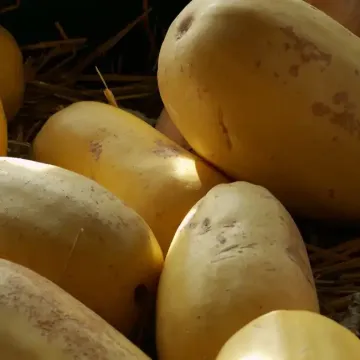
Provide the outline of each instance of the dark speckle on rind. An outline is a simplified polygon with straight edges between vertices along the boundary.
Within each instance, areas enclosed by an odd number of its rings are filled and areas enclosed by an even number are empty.
[[[289,74],[294,77],[298,77],[299,73],[299,65],[294,65],[296,64],[292,65],[289,68]]]
[[[359,72],[356,68],[355,71],[354,71],[356,76],[359,76]]]
[[[285,44],[284,42],[284,47],[285,51],[288,51],[291,47],[289,43],[287,41]]]
[[[220,126],[221,131],[225,138],[226,144],[229,150],[231,150],[233,146],[232,143],[228,129],[224,122],[223,116],[223,112],[221,108],[219,106],[218,113],[218,122]]]
[[[279,74],[276,72],[274,72],[274,76],[275,78],[279,78]]]
[[[216,236],[216,240],[221,244],[225,244],[227,240],[226,241],[226,237],[222,234],[221,233]]]
[[[292,41],[290,47],[295,51],[299,53],[300,59],[303,64],[313,62],[318,62],[323,65],[330,66],[332,59],[332,54],[327,53],[318,48],[317,45],[307,39],[303,38],[295,33],[294,29],[291,25],[286,27],[281,27],[280,30]]]
[[[349,99],[348,93],[346,91],[342,91],[334,94],[332,100],[333,104],[338,105],[344,103],[348,103]]]
[[[335,193],[334,188],[333,190],[332,188],[328,190],[329,197],[332,199],[336,198],[335,197]]]
[[[188,32],[194,20],[194,16],[191,14],[189,14],[181,20],[178,26],[176,35],[176,39],[179,40]]]
[[[210,218],[207,218],[207,217],[202,221],[201,226],[200,236],[201,235],[206,234],[207,232],[211,230],[211,223]]]
[[[321,102],[314,102],[311,107],[313,115],[316,116],[323,116],[327,115],[331,113],[331,111],[330,107],[325,104]]]
[[[261,65],[261,60],[259,60],[255,62],[255,65],[258,69]]]
[[[102,143],[99,141],[94,141],[94,140],[90,142],[89,149],[93,157],[96,161],[98,161],[102,153]]]
[[[181,148],[178,145],[170,143],[171,144],[166,144],[164,141],[160,140],[156,140],[155,143],[155,148],[153,148],[152,152],[157,155],[164,158],[165,159],[179,156],[182,152]]]

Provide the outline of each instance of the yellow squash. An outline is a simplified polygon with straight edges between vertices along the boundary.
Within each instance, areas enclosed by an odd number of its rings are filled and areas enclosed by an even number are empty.
[[[227,180],[203,161],[185,150],[137,117],[125,111],[106,104],[88,101],[74,104],[62,110],[51,117],[40,131],[34,142],[34,155],[36,160],[60,166],[92,178],[123,200],[143,217],[154,232],[164,253],[166,253],[177,227],[190,208],[213,186]]]
[[[146,316],[143,312],[155,290],[163,261],[161,250],[151,230],[139,215],[125,205],[115,196],[92,180],[64,169],[27,160],[1,157],[0,162],[0,257],[26,266],[51,280],[78,299],[124,333],[128,334],[139,325],[137,321]]]
[[[25,84],[22,54],[14,37],[4,28],[0,26],[0,99],[3,103],[3,104],[8,122],[15,116],[22,104]]]
[[[349,330],[328,318],[318,314],[306,311],[298,311],[281,310],[271,312],[254,320],[240,330],[228,340],[221,350],[216,360],[358,360],[360,356],[360,340]]]
[[[34,272],[20,265],[1,259],[0,264],[0,336],[1,360],[73,360],[77,359],[86,360],[102,359],[111,360],[150,360],[144,353],[92,311],[53,283]]]
[[[264,188],[244,182],[217,185],[192,208],[178,229],[166,258],[159,285],[157,303],[157,346],[160,360],[213,360],[226,340],[240,328],[259,316],[273,310],[284,309],[301,309],[317,312],[319,308],[312,274],[303,240],[292,218],[282,205]]]
[[[200,155],[220,168],[231,177],[265,186],[291,210],[305,216],[351,220],[360,220],[360,168],[357,163],[360,156],[360,39],[324,13],[299,0],[193,0],[179,15],[170,27],[161,49],[158,74],[160,93],[170,117],[193,149]]]

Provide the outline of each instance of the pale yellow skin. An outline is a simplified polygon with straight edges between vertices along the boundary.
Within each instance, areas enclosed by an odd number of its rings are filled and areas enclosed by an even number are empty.
[[[20,49],[13,36],[4,28],[0,26],[0,99],[2,100],[6,115],[8,121],[12,120],[22,105],[25,87],[25,83],[23,63],[23,58]]]
[[[135,289],[142,284],[147,288],[150,295],[154,293],[163,263],[162,252],[152,232],[143,219],[111,193],[93,181],[75,173],[53,166],[22,159],[0,158],[0,258],[4,258],[28,267],[51,280],[78,299],[124,333],[128,335],[144,315],[143,311],[147,304],[135,304]]]
[[[158,76],[160,92],[169,116],[193,149],[200,155],[220,168],[235,179],[247,181],[265,186],[273,193],[292,211],[305,216],[346,220],[360,220],[360,169],[358,162],[360,155],[360,107],[358,101],[360,90],[360,39],[324,13],[299,0],[193,0],[177,17],[168,31],[159,56]]]
[[[39,133],[34,142],[34,155],[36,160],[56,165],[77,172],[93,179],[116,195],[140,214],[149,225],[155,234],[165,255],[176,230],[183,218],[192,206],[215,185],[228,180],[203,161],[185,150],[139,118],[125,111],[103,103],[89,101],[76,103],[58,112],[49,119]]]
[[[1,360],[133,360],[150,360],[144,353],[96,314],[84,305],[50,281],[34,272],[20,265],[1,259],[0,264],[0,336]]]
[[[2,103],[1,99],[0,98],[0,156],[6,156],[7,154],[7,147],[8,143],[7,142],[8,138],[7,131],[7,120]]]
[[[330,319],[321,315],[305,311],[291,311],[282,310],[269,313],[258,318],[253,321],[240,330],[228,340],[219,353],[216,360],[358,360],[360,356],[360,340],[350,331],[344,327]]]
[[[305,246],[298,230],[290,215],[280,203],[264,188],[244,182],[237,182],[230,184],[218,185],[193,207],[180,226],[167,255],[159,284],[157,306],[157,346],[160,360],[214,360],[220,349],[230,336],[253,319],[272,310],[283,309],[302,309],[316,312],[319,310],[317,296]]]

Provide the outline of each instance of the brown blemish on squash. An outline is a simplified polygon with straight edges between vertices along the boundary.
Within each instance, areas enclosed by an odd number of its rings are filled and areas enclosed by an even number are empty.
[[[335,193],[334,188],[333,190],[332,188],[328,190],[329,197],[332,199],[336,198],[335,197]]]
[[[254,248],[259,244],[255,243],[251,243],[243,246],[241,246],[241,249],[252,249]]]
[[[299,73],[299,67],[301,66],[297,65],[293,64],[295,65],[291,65],[289,68],[289,74],[294,77],[298,77]]]
[[[212,263],[216,263],[226,260],[230,259],[235,258],[235,255],[229,255],[229,256],[217,258],[218,259],[214,259],[210,262]]]
[[[311,62],[315,62],[319,63],[323,66],[327,67],[331,65],[332,59],[332,54],[327,53],[321,50],[312,42],[306,39],[302,38],[296,34],[292,26],[285,27],[281,27],[280,29],[288,38],[292,40],[292,43],[288,43],[290,48],[299,53],[302,65],[307,64]],[[297,77],[301,65],[292,65],[289,70],[289,73],[293,76]],[[297,66],[297,71],[293,68],[295,66]]]
[[[233,250],[238,248],[241,245],[237,244],[232,244],[234,245],[230,245],[226,247],[221,250],[220,250],[219,254],[225,253]]]
[[[230,137],[229,132],[224,122],[223,117],[223,112],[221,108],[219,106],[218,113],[218,122],[220,126],[222,132],[225,138],[228,149],[231,150],[232,148],[232,142]]]
[[[333,112],[331,117],[330,118],[330,122],[334,124],[339,126],[352,135],[356,133],[359,138],[360,134],[360,125],[359,120],[355,118],[355,114],[346,110],[345,110],[341,112]]]
[[[95,160],[98,161],[102,153],[102,143],[98,141],[94,141],[94,140],[90,142],[89,149]]]
[[[284,42],[284,47],[285,51],[288,51],[291,47],[289,43],[287,41],[285,44]]]
[[[311,107],[313,115],[316,116],[323,116],[327,115],[331,113],[331,111],[330,107],[321,102],[314,102]]]
[[[225,244],[227,240],[223,234],[219,234],[216,236],[216,240],[221,244]]]
[[[333,142],[337,142],[338,140],[338,136],[334,136],[332,139]]]
[[[107,338],[117,340],[113,335],[113,331],[108,331],[106,322],[94,313],[89,311],[86,307],[63,291],[59,289],[51,282],[26,269],[21,268],[14,265],[10,265],[6,268],[11,269],[8,279],[2,285],[2,294],[0,294],[0,304],[4,307],[21,313],[33,327],[37,329],[41,335],[49,344],[57,339],[62,339],[62,351],[71,358],[75,358],[81,354],[88,359],[107,360],[115,354],[99,340],[95,335],[100,331],[105,332]],[[127,346],[119,347],[118,348],[120,352],[118,356],[126,358],[136,358],[136,355]],[[65,307],[71,305],[71,312]]]
[[[231,228],[235,227],[235,226],[237,222],[236,220],[231,220],[233,221],[230,221],[224,224],[223,227],[226,228]]]
[[[180,148],[180,147],[175,144],[167,144],[162,140],[157,140],[155,141],[156,147],[151,151],[155,154],[164,158],[165,159],[179,156],[182,152]]]
[[[201,226],[201,232],[198,234],[201,235],[205,234],[211,230],[211,223],[210,218],[207,218],[207,217],[202,221]]]
[[[332,100],[333,104],[338,105],[344,103],[346,103],[345,104],[349,102],[349,97],[347,92],[343,91],[342,91],[334,94]]]
[[[356,76],[359,76],[359,72],[356,68],[355,71],[354,71]]]
[[[258,69],[261,65],[261,60],[259,60],[255,62],[255,65]]]
[[[274,76],[275,78],[279,78],[279,74],[276,72],[274,72]]]
[[[194,16],[191,14],[188,15],[184,17],[186,18],[183,18],[178,26],[176,35],[176,39],[179,40],[188,32],[194,20]]]

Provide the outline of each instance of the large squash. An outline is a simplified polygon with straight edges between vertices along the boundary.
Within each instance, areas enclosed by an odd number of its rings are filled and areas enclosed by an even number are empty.
[[[4,28],[0,26],[0,99],[3,103],[8,122],[15,116],[22,104],[25,84],[22,53],[21,52],[14,37]]]
[[[51,117],[40,131],[34,142],[34,155],[36,160],[60,166],[90,177],[111,191],[139,213],[153,230],[165,254],[176,230],[182,219],[193,205],[213,186],[227,180],[203,161],[185,150],[140,119],[125,111],[106,104],[95,102],[80,102],[67,107]]]
[[[139,320],[146,315],[142,312],[155,290],[163,261],[161,250],[151,230],[139,215],[125,205],[115,196],[95,182],[80,175],[54,166],[21,159],[0,158],[0,257],[10,260],[30,268],[54,282],[78,299],[124,333],[129,334]]]
[[[216,360],[346,360],[358,360],[360,352],[360,340],[350,331],[329,318],[323,316],[312,312],[304,311],[293,311],[282,310],[271,312],[254,320],[240,330],[228,340],[221,350]]]
[[[322,12],[299,0],[209,0],[194,0],[183,10],[170,27],[161,49],[158,74],[160,92],[170,117],[196,152],[236,179],[249,181],[266,187],[291,210],[302,215],[315,217],[360,220],[360,168],[357,163],[360,156],[360,104],[357,97],[360,92],[360,39]]]
[[[318,312],[318,302],[312,274],[303,240],[292,218],[280,203],[264,188],[243,182],[216,186],[192,208],[180,226],[167,255],[159,284],[157,304],[157,346],[160,360],[213,360],[226,340],[240,328],[259,316],[273,310],[282,309],[302,309]]]
[[[150,360],[144,353],[92,311],[53,283],[34,272],[20,265],[1,259],[0,264],[0,337],[1,360],[73,360],[77,359],[86,360],[102,359],[111,360]]]

